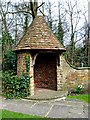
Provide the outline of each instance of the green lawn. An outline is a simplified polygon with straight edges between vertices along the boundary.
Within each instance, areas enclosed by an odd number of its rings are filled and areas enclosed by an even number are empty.
[[[13,118],[11,120],[19,120],[20,117],[20,120],[65,120],[66,119],[56,118],[58,119],[52,118],[45,118],[40,116],[36,116],[25,114],[20,113],[16,112],[14,112],[6,110],[2,110],[2,120],[10,120],[10,118]],[[30,119],[28,119],[28,118],[29,118]]]
[[[86,94],[83,94],[79,95],[74,95],[76,96],[70,95],[66,97],[69,98],[70,98],[82,100],[86,102],[90,103],[90,95]]]
[[[26,114],[18,113],[19,112],[14,112],[6,110],[2,110],[2,118],[40,118],[42,117],[30,115]]]

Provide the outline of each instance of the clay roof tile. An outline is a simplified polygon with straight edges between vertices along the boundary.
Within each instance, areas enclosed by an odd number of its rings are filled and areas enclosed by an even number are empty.
[[[65,50],[65,49],[60,43],[56,37],[53,33],[52,31],[48,26],[43,16],[36,16],[36,17],[32,23],[27,30],[27,31],[20,41],[16,46],[14,49],[15,50],[31,49],[50,49],[50,50],[52,49],[59,50],[57,49],[61,50]]]

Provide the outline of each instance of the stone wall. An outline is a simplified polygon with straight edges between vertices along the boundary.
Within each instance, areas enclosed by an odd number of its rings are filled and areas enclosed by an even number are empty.
[[[23,74],[21,73],[26,71],[26,67],[25,58],[26,53],[22,52],[19,52],[17,55],[17,75],[20,76]]]
[[[63,56],[60,56],[60,66],[57,66],[58,81],[57,79],[58,83],[57,81],[58,90],[66,90],[67,89],[68,90],[75,89],[77,85],[81,85],[82,84],[83,85],[85,90],[88,90],[88,86],[90,85],[90,68],[78,68],[76,69],[69,66],[71,65],[68,64]]]
[[[33,68],[34,70],[33,66],[32,62],[33,64],[32,60],[33,62],[32,57],[30,53],[30,52],[27,51],[23,52],[24,51],[20,52],[20,50],[17,54],[17,75],[20,76],[21,76],[23,72],[26,72],[26,62],[25,58],[26,56],[30,56],[30,72],[29,70],[30,78],[30,94],[31,96],[34,95],[34,71]]]
[[[57,69],[56,67],[57,71],[57,90],[68,90],[68,91],[72,89],[76,88],[77,85],[81,85],[81,84],[83,85],[85,90],[88,90],[88,86],[90,85],[90,69],[82,68],[75,69],[71,67],[70,66],[66,61],[64,57],[62,56],[60,56],[59,62],[57,58]],[[20,52],[16,55],[18,55],[17,66],[17,72],[18,76],[20,76],[23,74],[21,73],[26,71],[26,67],[25,56],[28,55],[30,56],[30,69],[29,73],[31,78],[30,79],[30,94],[33,95],[34,95],[35,82],[34,81],[35,77],[34,73],[35,74],[33,63],[33,56],[29,53],[31,52]],[[51,71],[52,67],[51,69],[51,66],[49,70],[49,66],[47,71],[49,71],[47,72]],[[47,73],[44,71],[43,71],[45,74],[47,77]],[[50,85],[53,85],[53,83],[50,83]],[[48,65],[49,65],[52,63],[50,62]],[[46,66],[46,64],[43,65]],[[43,77],[44,78],[44,74]],[[42,79],[44,80],[46,79]],[[40,61],[41,63],[41,60]],[[58,64],[59,63],[61,64]],[[36,77],[37,79],[37,76]],[[55,82],[54,83],[55,85]]]

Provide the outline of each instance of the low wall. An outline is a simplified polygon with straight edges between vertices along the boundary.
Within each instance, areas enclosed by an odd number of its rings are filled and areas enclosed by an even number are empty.
[[[75,87],[82,84],[83,85],[85,90],[87,91],[89,87],[90,83],[90,68],[83,68],[85,67],[81,68],[74,68],[72,67],[68,64],[63,56],[61,56],[60,59],[60,67],[58,69],[59,75],[60,73],[60,78],[59,78],[61,82],[61,86],[59,82],[60,87],[58,88],[63,89],[67,89],[68,91],[72,89],[73,89],[77,88]]]

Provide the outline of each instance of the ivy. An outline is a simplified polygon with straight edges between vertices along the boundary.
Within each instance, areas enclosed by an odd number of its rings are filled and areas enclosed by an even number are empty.
[[[30,77],[26,74],[24,74],[20,77],[19,77],[12,72],[5,71],[3,74],[2,79],[2,91],[6,97],[6,98],[10,98],[8,99],[12,98],[16,98],[21,97],[19,98],[26,97],[29,95],[30,95]]]
[[[26,64],[26,72],[28,73],[30,69],[30,56],[28,55],[29,56],[25,56]]]

